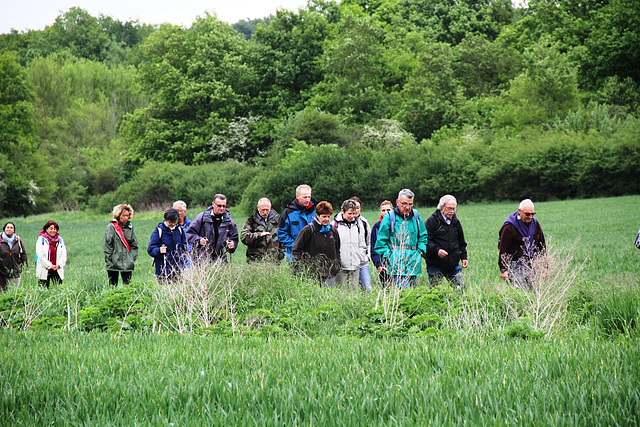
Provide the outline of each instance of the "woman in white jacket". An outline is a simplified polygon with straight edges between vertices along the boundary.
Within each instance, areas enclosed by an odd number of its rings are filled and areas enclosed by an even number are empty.
[[[38,278],[40,285],[49,287],[51,280],[55,283],[62,283],[64,276],[64,267],[66,263],[67,257],[66,247],[63,240],[59,234],[59,226],[55,221],[51,220],[44,225],[36,244],[36,277]]]
[[[367,241],[366,235],[368,231],[365,224],[357,219],[357,204],[354,200],[350,199],[343,202],[340,213],[337,214],[333,224],[337,229],[340,239],[340,247],[341,269],[336,278],[336,282],[342,284],[348,284],[352,287],[358,286],[360,269],[369,263],[369,259]],[[362,290],[367,291],[371,291],[370,280],[368,284],[361,285]]]

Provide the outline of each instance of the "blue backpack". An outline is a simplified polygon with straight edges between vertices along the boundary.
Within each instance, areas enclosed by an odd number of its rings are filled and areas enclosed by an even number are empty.
[[[391,210],[389,213],[390,217],[390,233],[392,234],[394,233],[395,221],[396,219],[395,210]],[[417,227],[418,233],[420,229],[421,218],[417,210],[416,209],[412,209],[414,217],[416,221]]]

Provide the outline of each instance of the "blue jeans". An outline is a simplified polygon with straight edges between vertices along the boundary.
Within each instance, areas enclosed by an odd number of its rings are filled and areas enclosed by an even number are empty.
[[[371,284],[371,276],[369,264],[366,265],[360,268],[359,273],[359,282],[362,290],[368,292],[372,291]]]
[[[403,276],[396,275],[392,276],[392,282],[397,285],[399,289],[409,289],[415,287],[417,282],[417,276]]]
[[[464,291],[464,284],[462,274],[462,268],[459,264],[453,269],[449,270],[443,269],[439,267],[435,266],[431,266],[427,265],[427,270],[429,277],[430,286],[434,287],[438,285],[444,279],[448,280],[452,286],[460,290],[460,291]]]

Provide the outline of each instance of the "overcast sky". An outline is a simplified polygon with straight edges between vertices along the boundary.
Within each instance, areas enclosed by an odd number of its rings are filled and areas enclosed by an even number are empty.
[[[96,17],[102,14],[110,16],[122,22],[138,19],[140,23],[153,24],[169,23],[190,27],[194,19],[207,11],[216,15],[221,20],[232,24],[242,19],[250,19],[263,18],[274,13],[279,9],[286,9],[296,11],[308,2],[304,0],[151,0],[0,0],[0,33],[10,32],[12,28],[21,32],[29,29],[40,30],[54,23],[57,16],[73,7],[80,7]]]

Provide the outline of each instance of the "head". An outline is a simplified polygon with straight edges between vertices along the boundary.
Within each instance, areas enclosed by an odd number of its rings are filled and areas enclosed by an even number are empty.
[[[319,222],[324,226],[328,225],[330,221],[331,216],[333,213],[333,208],[330,203],[325,201],[321,201],[321,202],[317,204],[315,212]]]
[[[457,208],[457,202],[455,197],[451,195],[442,196],[436,208],[441,211],[445,218],[451,219],[455,213]]]
[[[134,214],[134,210],[130,205],[126,204],[119,204],[113,208],[112,215],[113,213],[113,218],[121,223],[127,223]]]
[[[178,211],[179,215],[179,219],[180,223],[184,222],[184,220],[187,210],[187,204],[183,201],[179,200],[175,202],[174,203],[172,207]]]
[[[3,229],[2,229],[5,234],[10,237],[15,233],[15,224],[11,222],[7,222],[3,227]]]
[[[357,216],[357,204],[353,199],[349,199],[344,201],[341,207],[342,216],[345,221],[350,222],[354,221]]]
[[[535,210],[533,202],[529,199],[523,199],[520,203],[518,210],[521,219],[524,223],[529,224],[532,220],[535,214]]]
[[[311,187],[307,185],[304,184],[300,185],[296,188],[296,198],[298,202],[301,206],[308,206],[310,202],[311,198]]]
[[[49,220],[43,227],[43,232],[47,233],[48,234],[52,237],[54,237],[58,234],[59,230],[59,226],[55,221],[51,220]]]
[[[164,219],[166,223],[166,225],[172,228],[176,226],[180,218],[179,211],[174,208],[170,208],[164,211]]]
[[[381,218],[393,209],[393,205],[391,201],[387,200],[384,200],[380,205],[380,212]]]
[[[351,200],[353,200],[356,204],[357,205],[356,212],[356,217],[358,217],[360,216],[362,203],[360,199],[356,196],[355,196],[350,199]]]
[[[396,201],[396,205],[399,211],[403,215],[408,215],[411,211],[413,207],[414,194],[411,190],[407,189],[403,189],[398,193],[398,197]]]
[[[272,207],[270,200],[267,198],[262,198],[258,201],[257,205],[257,209],[259,214],[262,218],[267,219],[271,210],[271,205]]]
[[[216,215],[221,215],[226,211],[227,203],[227,199],[225,195],[221,194],[216,194],[214,197],[212,204],[213,210],[213,214]]]

